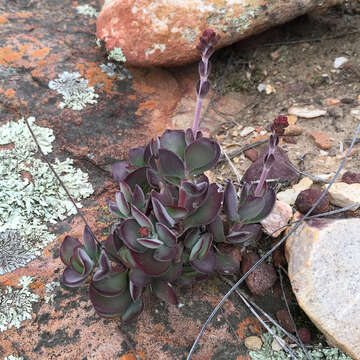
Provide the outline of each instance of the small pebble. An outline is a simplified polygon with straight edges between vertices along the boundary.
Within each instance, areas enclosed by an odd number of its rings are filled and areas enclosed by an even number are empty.
[[[295,332],[295,329],[288,311],[286,310],[288,309],[283,309],[276,312],[276,316],[278,320],[280,325],[286,330],[291,333]]]
[[[255,129],[252,127],[245,127],[240,133],[241,136],[244,137],[252,133]]]
[[[295,202],[296,208],[303,214],[307,213],[320,197],[323,191],[319,189],[308,189],[301,192],[298,196]],[[329,194],[326,195],[312,212],[313,215],[315,215],[327,212],[329,209]]]
[[[325,100],[325,104],[328,106],[332,106],[337,105],[340,103],[340,99],[334,98],[329,98]]]
[[[356,183],[360,183],[360,173],[356,173],[348,171],[344,173],[342,177],[342,182],[349,184]]]
[[[360,108],[355,108],[350,111],[352,112],[350,112],[353,117],[359,120],[360,120]]]
[[[298,136],[302,134],[303,132],[303,128],[301,126],[295,125],[289,125],[286,129],[285,127],[284,135],[287,136]]]
[[[247,349],[252,350],[260,350],[262,346],[262,339],[257,336],[250,336],[246,338],[245,338],[244,342]]]
[[[299,328],[298,331],[299,336],[302,342],[306,344],[311,342],[311,334],[309,329],[307,328]]]
[[[326,114],[325,110],[309,106],[310,107],[305,106],[303,107],[297,106],[293,106],[288,109],[288,114],[291,115],[295,115],[302,118],[306,118],[309,119],[318,117],[322,116]]]
[[[315,131],[310,134],[311,136],[314,140],[317,147],[323,150],[328,150],[330,149],[332,145],[331,144],[330,137],[325,133],[317,131]]]
[[[348,62],[348,59],[344,57],[339,57],[334,60],[333,68],[334,67],[336,69],[341,68],[344,64]]]
[[[292,136],[286,136],[282,137],[282,138],[285,143],[296,144],[297,142],[296,138]]]
[[[288,115],[288,121],[289,125],[295,125],[298,119],[298,117],[294,115]]]

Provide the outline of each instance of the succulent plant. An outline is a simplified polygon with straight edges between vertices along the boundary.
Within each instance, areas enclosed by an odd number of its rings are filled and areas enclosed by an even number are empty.
[[[115,163],[112,168],[112,174],[120,189],[115,195],[115,201],[108,201],[108,206],[115,218],[111,233],[103,243],[97,242],[89,228],[85,227],[82,244],[75,238],[67,236],[60,249],[61,259],[67,265],[62,278],[65,285],[73,287],[83,284],[90,276],[89,295],[97,314],[108,317],[122,316],[123,321],[130,321],[140,314],[144,306],[143,298],[153,292],[159,299],[174,305],[178,303],[174,288],[175,284],[187,285],[216,273],[227,275],[236,273],[239,269],[239,262],[219,250],[217,243],[238,244],[245,245],[260,238],[262,231],[259,222],[270,213],[275,202],[275,191],[266,185],[265,179],[274,161],[279,135],[287,122],[285,118],[276,118],[273,127],[273,134],[269,141],[269,150],[263,161],[263,171],[258,186],[247,182],[243,187],[239,198],[233,182],[228,182],[224,192],[219,184],[210,182],[204,172],[214,167],[220,156],[220,147],[217,142],[204,136],[198,128],[202,100],[209,90],[208,76],[210,71],[209,59],[218,40],[217,35],[211,30],[206,30],[200,40],[199,48],[202,58],[199,68],[200,80],[197,86],[197,103],[193,128],[185,130],[168,130],[145,145],[129,150],[128,160]]]

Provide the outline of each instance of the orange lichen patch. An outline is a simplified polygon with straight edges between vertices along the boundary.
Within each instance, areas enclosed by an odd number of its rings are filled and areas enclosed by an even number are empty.
[[[20,12],[22,13],[18,13],[17,12],[16,17],[23,18],[28,18],[33,16],[33,13],[29,12]]]
[[[7,46],[0,48],[0,64],[4,65],[5,64],[11,63],[17,60],[18,59],[23,55],[21,54],[23,53],[14,51],[10,46]]]
[[[38,281],[33,281],[29,286],[30,288],[34,290],[38,290],[42,291],[43,290],[45,286],[42,282]]]
[[[13,89],[11,88],[9,89],[4,92],[5,96],[9,98],[13,98],[15,97],[16,91]]]
[[[138,110],[134,113],[137,115],[142,115],[144,111],[151,111],[156,107],[157,103],[154,101],[153,101],[150,100],[140,104]]]
[[[137,360],[136,356],[132,353],[127,353],[129,354],[126,354],[120,357],[119,360]],[[137,352],[137,356],[138,354],[141,358],[141,359],[145,360],[144,354],[139,352]]]
[[[129,95],[128,98],[130,100],[135,101],[136,100],[136,96],[132,94],[133,95]]]
[[[1,15],[0,18],[0,24],[4,24],[8,22],[8,20],[6,16],[5,15]]]
[[[257,319],[251,317],[247,317],[246,319],[241,322],[240,323],[236,332],[238,334],[239,338],[243,340],[248,334],[249,332],[252,334],[261,334],[263,331],[261,327],[261,325]]]
[[[248,355],[239,355],[237,358],[237,360],[250,360],[250,356]]]
[[[29,44],[24,44],[22,45],[21,45],[18,47],[19,51],[23,53],[25,51],[29,50],[30,46]]]
[[[39,57],[43,58],[50,52],[50,48],[46,47],[45,48],[39,49],[36,50],[31,53],[31,56],[35,57]]]

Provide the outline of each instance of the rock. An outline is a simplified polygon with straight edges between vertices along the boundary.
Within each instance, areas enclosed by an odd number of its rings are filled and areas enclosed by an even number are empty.
[[[296,207],[302,214],[306,214],[310,209],[314,205],[321,195],[323,191],[319,189],[306,189],[308,190],[301,191],[298,196],[295,202]],[[313,215],[324,213],[329,211],[329,194],[326,194],[325,196],[311,213]]]
[[[360,107],[352,109],[350,113],[351,113],[351,114],[355,119],[360,120]]]
[[[310,136],[314,139],[316,146],[323,150],[328,150],[332,147],[330,137],[325,133],[317,131],[313,131],[315,132],[311,132]]]
[[[273,209],[269,215],[264,219],[260,222],[263,227],[264,232],[269,235],[273,237],[277,237],[285,230],[285,226],[287,225],[293,214],[292,211],[291,206],[284,202],[277,200]]]
[[[289,126],[291,125],[295,125],[298,119],[298,117],[294,115],[288,115],[288,120]]]
[[[295,203],[296,199],[300,192],[309,188],[310,188],[313,183],[313,181],[305,176],[299,183],[295,185],[290,189],[277,193],[277,199],[282,201],[290,205],[292,205]]]
[[[322,116],[326,114],[325,110],[309,106],[299,107],[301,106],[293,106],[288,109],[288,114],[291,115],[295,115],[302,118],[310,119]]]
[[[331,117],[336,118],[342,118],[344,114],[343,109],[339,107],[332,107],[328,109],[328,113]]]
[[[349,206],[353,204],[360,203],[360,183],[355,183],[349,184],[342,182],[333,184],[329,191],[330,199],[330,203],[337,206],[341,207],[345,207]],[[351,209],[353,211],[357,210],[360,206],[357,206]]]
[[[245,157],[249,159],[250,161],[255,162],[258,158],[259,155],[257,150],[253,148],[251,149],[245,150],[244,153]]]
[[[279,268],[281,266],[285,267],[287,264],[284,253],[284,250],[282,246],[281,247],[275,250],[272,255],[273,264],[275,268]]]
[[[280,325],[286,330],[291,333],[293,333],[295,332],[295,328],[291,320],[291,318],[287,310],[288,309],[283,309],[276,312],[276,316],[278,320]]]
[[[302,134],[303,132],[303,128],[301,126],[295,125],[289,125],[286,129],[285,127],[284,135],[287,136],[298,136]]]
[[[244,137],[250,134],[254,131],[255,131],[255,128],[248,126],[249,127],[245,127],[240,133],[240,136]]]
[[[336,69],[340,68],[346,63],[349,61],[346,57],[339,57],[334,60],[333,68],[334,67]]]
[[[304,344],[310,343],[311,341],[311,333],[309,329],[307,328],[299,328],[298,331],[299,336],[301,340]]]
[[[265,92],[266,87],[267,86],[263,83],[260,83],[257,87],[257,89],[261,94],[264,90]]]
[[[273,339],[271,345],[272,350],[277,351],[281,351],[282,349],[282,347],[276,339]]]
[[[288,273],[294,293],[299,304],[312,321],[326,336],[329,342],[357,360],[360,360],[360,343],[359,339],[360,327],[360,274],[358,270],[360,255],[360,244],[359,240],[360,226],[360,218],[335,220],[327,219],[314,219],[302,224],[286,241],[286,256],[289,264]]]
[[[360,183],[360,173],[355,173],[348,171],[344,173],[342,177],[342,182],[349,184],[358,183]]]
[[[340,99],[334,98],[329,98],[325,100],[325,104],[328,106],[332,106],[337,105],[340,103]]]
[[[265,262],[260,265],[249,275],[245,281],[249,289],[253,294],[258,295],[265,295],[266,291],[272,287],[276,281],[277,277],[275,270],[273,266]],[[258,255],[252,252],[247,252],[249,253],[243,254],[243,258],[241,264],[241,270],[244,275],[260,258]]]
[[[260,350],[262,346],[262,341],[260,337],[256,336],[250,336],[246,338],[245,337],[244,343],[247,349],[250,350]]]
[[[283,136],[282,138],[285,143],[296,144],[297,142],[296,138],[292,136]]]
[[[195,2],[191,0],[175,1],[168,1],[162,0],[154,2],[149,0],[129,1],[110,0],[105,3],[97,19],[97,38],[105,41],[107,50],[120,49],[129,64],[142,67],[155,66],[169,66],[186,64],[200,59],[196,47],[199,36],[206,28],[213,28],[221,37],[218,47],[223,47],[282,23],[286,22],[309,11],[321,8],[325,8],[344,1],[342,0],[330,0],[321,3],[317,0],[304,0],[299,7],[297,3],[283,0],[264,4],[264,0],[245,0],[240,2],[229,0],[200,0]]]

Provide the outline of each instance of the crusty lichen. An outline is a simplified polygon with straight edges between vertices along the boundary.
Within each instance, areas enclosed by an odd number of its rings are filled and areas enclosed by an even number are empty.
[[[55,292],[58,287],[60,287],[60,282],[58,281],[53,281],[51,282],[46,284],[45,287],[45,292],[44,299],[46,303],[51,303],[54,301],[56,294]]]
[[[6,357],[5,356],[4,360],[24,360],[24,359],[23,357],[19,357],[12,355],[10,355]]]
[[[46,223],[55,223],[64,219],[70,215],[75,214],[76,210],[45,162],[40,158],[35,156],[37,152],[37,148],[23,119],[16,122],[9,122],[0,127],[0,145],[7,145],[5,149],[0,150],[0,275],[25,265],[34,258],[39,255],[42,249],[56,237],[50,233]],[[70,158],[63,161],[56,160],[52,163],[55,169],[62,179],[76,201],[89,196],[93,191],[92,185],[88,181],[88,175],[80,170],[73,167],[73,162]],[[35,134],[44,153],[48,154],[52,152],[52,143],[55,139],[52,130],[34,124],[35,118],[31,117],[28,120]]]
[[[18,286],[19,284],[20,289],[14,288],[8,285],[3,291],[0,287],[0,331],[2,332],[13,327],[19,328],[24,320],[31,319],[32,307],[33,303],[39,302],[39,296],[30,291],[29,286],[32,282],[32,278],[28,276],[24,276],[19,279]]]
[[[98,15],[98,14],[97,10],[93,7],[87,4],[85,5],[80,5],[76,8],[78,13],[84,15],[91,17],[97,17]]]
[[[113,77],[117,76],[118,80],[132,79],[132,76],[129,70],[122,66],[117,64],[112,63],[109,63],[105,64],[101,64],[100,67],[102,71],[102,72],[106,73],[109,77]]]
[[[53,80],[48,83],[49,88],[56,91],[63,96],[63,101],[59,105],[60,108],[70,107],[73,110],[82,110],[88,103],[92,104],[97,103],[96,98],[100,97],[94,92],[94,87],[88,86],[88,80],[81,78],[79,72],[71,73],[65,71],[59,75],[57,79]]]
[[[263,344],[260,350],[250,351],[249,353],[251,360],[288,360],[289,358],[288,354],[282,350],[278,351],[272,349],[272,344],[274,339],[271,334],[267,333],[262,335]],[[352,360],[351,358],[336,348],[324,347],[321,345],[317,345],[314,349],[308,350],[308,352],[312,359],[321,360]],[[299,360],[305,360],[306,356],[301,348],[294,349],[295,354]],[[273,332],[279,336],[281,336],[281,333],[277,331],[276,327],[272,327]]]
[[[116,61],[122,62],[126,62],[126,58],[123,53],[122,49],[119,47],[114,47],[116,48],[112,49],[108,55],[108,59],[110,60],[112,59]]]

